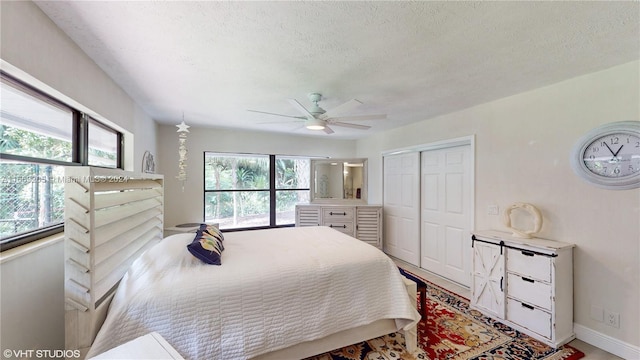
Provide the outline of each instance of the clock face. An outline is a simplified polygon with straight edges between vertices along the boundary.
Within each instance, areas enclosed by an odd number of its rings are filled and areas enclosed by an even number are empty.
[[[638,134],[625,132],[613,132],[596,138],[585,147],[582,153],[582,160],[587,169],[596,175],[607,178],[619,178],[633,176],[640,173],[640,137]]]

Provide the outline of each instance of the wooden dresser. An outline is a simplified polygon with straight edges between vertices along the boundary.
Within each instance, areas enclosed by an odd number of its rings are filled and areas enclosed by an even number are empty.
[[[330,227],[368,243],[378,248],[382,249],[382,205],[327,205],[305,204],[303,205],[296,205],[296,226],[326,226]]]
[[[472,234],[473,257],[471,293],[471,307],[553,347],[557,347],[575,338],[573,330],[573,267],[572,256],[574,244],[537,238],[527,239],[517,238],[508,233],[496,231],[479,231]]]

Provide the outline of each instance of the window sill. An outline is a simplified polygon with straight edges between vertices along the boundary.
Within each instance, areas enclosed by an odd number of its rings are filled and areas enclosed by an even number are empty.
[[[58,243],[64,241],[64,232],[52,235],[14,248],[6,250],[0,253],[0,264],[4,263],[23,256],[41,249]]]

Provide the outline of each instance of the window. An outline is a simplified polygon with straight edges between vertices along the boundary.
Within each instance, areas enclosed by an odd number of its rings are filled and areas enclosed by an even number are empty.
[[[115,168],[122,167],[120,165],[118,156],[121,139],[120,133],[102,124],[91,118],[89,118],[88,125],[88,165]]]
[[[0,135],[0,249],[5,250],[63,230],[64,212],[64,166],[81,165],[90,165],[110,167],[122,167],[122,152],[121,146],[122,134],[102,124],[79,111],[1,72],[0,95],[1,113]]]
[[[3,159],[0,163],[0,171],[2,175],[2,181],[0,185],[0,232],[2,236],[3,250],[6,241],[19,234],[26,234],[33,231],[63,224],[64,218],[64,183],[55,180],[64,178],[64,167],[57,165],[7,161]]]
[[[3,154],[8,154],[66,162],[73,162],[72,146],[74,123],[74,115],[72,109],[43,97],[16,83],[3,78],[1,89],[1,103],[2,125],[0,129],[0,148]]]
[[[287,226],[295,223],[295,204],[309,201],[309,166],[310,162],[308,158],[275,155],[229,154],[205,152],[204,161],[204,214],[205,221],[219,223],[221,229],[238,229]]]
[[[276,225],[282,225],[295,224],[295,205],[298,203],[308,203],[310,195],[309,191],[310,177],[310,160],[306,158],[279,156],[275,156],[276,198]]]

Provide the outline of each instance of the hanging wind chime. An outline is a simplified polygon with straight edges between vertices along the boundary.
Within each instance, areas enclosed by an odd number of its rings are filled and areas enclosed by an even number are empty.
[[[178,127],[177,133],[179,133],[179,142],[178,155],[179,153],[178,172],[177,179],[182,182],[182,190],[184,193],[184,188],[187,177],[186,170],[187,150],[186,143],[187,133],[189,132],[188,128],[191,126],[186,125],[184,121],[184,115],[181,123],[175,126]]]

